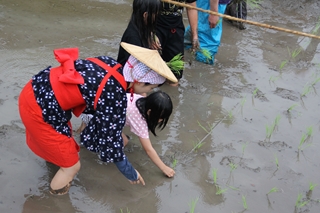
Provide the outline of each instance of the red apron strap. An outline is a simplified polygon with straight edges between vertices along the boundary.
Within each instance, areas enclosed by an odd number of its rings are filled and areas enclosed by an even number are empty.
[[[122,76],[119,72],[115,71],[122,65],[119,63],[113,67],[114,73],[113,71],[112,74],[116,79],[122,86],[126,91],[127,85],[127,84],[124,79],[123,74]],[[110,67],[111,68],[113,68],[109,66],[105,63],[97,58],[87,58],[87,60],[89,60],[93,62],[109,72]]]
[[[110,77],[111,75],[115,77],[116,79],[121,85],[126,91],[127,85],[123,77],[118,71],[117,73],[117,69],[121,67],[121,64],[119,63],[112,67],[109,66],[102,61],[96,58],[88,58],[85,60],[88,60],[96,64],[104,69],[109,72],[104,76],[104,77],[99,86],[98,90],[97,90],[94,102],[94,111],[96,108],[98,100],[100,97],[103,89],[107,81]]]

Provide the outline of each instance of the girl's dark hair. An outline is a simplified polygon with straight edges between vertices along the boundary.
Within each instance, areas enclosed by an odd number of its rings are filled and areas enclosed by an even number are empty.
[[[154,38],[155,34],[155,30],[157,21],[157,17],[159,13],[161,5],[161,1],[159,0],[134,0],[133,3],[133,10],[132,15],[130,20],[138,29],[142,43],[144,47],[149,48],[151,44],[156,40]],[[145,23],[143,15],[146,11],[147,13],[147,22]]]
[[[155,129],[158,128],[161,130],[165,127],[167,123],[172,112],[173,106],[170,96],[166,93],[161,91],[157,91],[152,93],[146,97],[145,98],[141,98],[136,101],[136,105],[139,110],[141,114],[146,120],[148,127],[148,128],[156,137]],[[148,113],[149,109],[150,111],[148,116]],[[158,121],[162,119],[160,122]]]

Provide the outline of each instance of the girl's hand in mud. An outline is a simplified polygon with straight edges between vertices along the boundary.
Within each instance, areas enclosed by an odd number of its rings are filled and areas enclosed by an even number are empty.
[[[175,175],[175,171],[171,168],[167,166],[166,167],[163,171],[163,172],[166,176],[170,178],[174,176]]]
[[[136,181],[132,181],[130,180],[128,181],[132,184],[142,184],[144,186],[145,185],[145,181],[144,180],[140,174],[136,169],[135,171],[137,172],[138,178]]]

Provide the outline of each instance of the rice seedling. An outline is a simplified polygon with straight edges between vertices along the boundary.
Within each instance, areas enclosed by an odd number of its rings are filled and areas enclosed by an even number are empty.
[[[273,128],[277,128],[279,124],[279,122],[281,118],[280,114],[279,116],[278,114],[275,119],[273,124]]]
[[[307,144],[306,143],[308,140],[308,136],[306,135],[311,133],[302,133],[302,135],[299,143],[298,150],[299,151],[301,151],[308,147],[312,145],[311,143]]]
[[[313,89],[314,93],[317,94],[316,88],[314,86],[320,81],[320,77],[317,77],[316,79],[311,82],[310,86],[310,90]]]
[[[215,167],[212,171],[212,173],[214,184],[217,184],[217,170]]]
[[[130,210],[128,208],[127,206],[126,213],[130,213]],[[120,212],[123,213],[125,213],[122,208],[121,210],[120,208]]]
[[[230,172],[232,172],[239,166],[233,163],[229,163],[230,168]]]
[[[266,125],[266,138],[270,139],[273,132],[272,126],[271,128],[269,125]]]
[[[256,96],[259,89],[257,88],[253,91],[252,96],[255,97]]]
[[[214,125],[209,123],[208,121],[207,123],[208,127],[210,130],[211,131],[214,127]]]
[[[209,133],[208,133],[200,140],[199,141],[196,145],[195,143],[193,148],[189,153],[189,154],[191,153],[198,148],[199,148],[206,142],[204,142],[206,138],[210,135],[216,126],[220,124],[224,119],[225,121],[226,116],[225,116],[216,123],[210,127],[211,129]]]
[[[309,184],[309,191],[313,191],[314,189],[318,184],[315,184],[311,182]]]
[[[311,86],[313,87],[320,81],[320,77],[317,77],[312,81]]]
[[[200,143],[195,143],[193,144],[193,148],[197,150],[198,149],[199,149],[203,146],[204,142]]]
[[[245,150],[247,147],[249,143],[248,140],[246,143],[242,145],[242,157],[244,154]]]
[[[295,206],[297,208],[301,208],[305,206],[307,204],[308,204],[309,201],[303,201],[302,198],[303,197],[302,193],[299,193],[296,201]]]
[[[273,83],[279,79],[280,78],[280,74],[279,76],[271,76],[269,79],[269,81]]]
[[[221,17],[216,24],[217,27],[221,21]]]
[[[270,126],[266,125],[266,138],[270,139],[273,132],[273,130],[272,126]]]
[[[212,56],[209,50],[208,50],[204,48],[198,48],[200,49],[196,50],[196,52],[200,52],[205,58],[208,64],[211,60],[212,62]],[[195,53],[194,51],[193,54]]]
[[[229,185],[231,181],[232,179],[233,181],[233,172],[237,167],[237,165],[233,163],[229,163],[230,171],[229,177],[226,184]]]
[[[207,104],[207,106],[211,106],[215,103],[213,102],[211,102]]]
[[[259,89],[257,87],[252,93],[252,105],[254,105],[254,99],[257,94]]]
[[[242,203],[245,210],[249,209],[248,208],[246,198],[246,196],[242,195]]]
[[[216,195],[220,195],[224,193],[228,190],[228,188],[222,189],[218,186],[217,185],[217,190]]]
[[[246,97],[242,98],[240,103],[241,105],[241,107],[243,107],[246,101]]]
[[[208,128],[206,128],[198,121],[197,121],[199,126],[207,133],[209,133],[209,130],[206,129]]]
[[[240,102],[241,108],[241,113],[243,116],[243,110],[244,104],[245,104],[247,100],[246,101],[246,96],[242,98]]]
[[[197,143],[193,142],[193,147],[192,151],[196,151],[201,148],[204,144],[205,142],[198,141],[200,142]]]
[[[246,143],[242,144],[242,157],[240,158],[239,165],[243,159],[244,153],[249,143],[248,140]]]
[[[167,62],[168,67],[174,72],[172,73],[175,73],[179,75],[180,75],[180,71],[184,69],[184,66],[185,62],[183,61],[183,57],[181,53],[178,54],[172,58],[169,62]]]
[[[238,191],[240,191],[240,189],[229,185],[228,187],[233,190]]]
[[[300,54],[303,49],[301,48],[297,48],[295,49],[291,52],[289,48],[288,47],[288,51],[291,58],[294,59]]]
[[[294,104],[290,106],[287,110],[287,112],[291,112],[297,105],[298,107],[298,104]]]
[[[304,88],[300,96],[303,97],[307,95],[309,92],[310,94],[311,88],[311,86],[307,84],[304,86]]]
[[[285,60],[281,62],[279,69],[282,70],[284,66],[288,63],[288,60]]]
[[[302,133],[302,134],[298,148],[298,150],[304,150],[302,148],[305,142],[306,138],[306,134],[304,133]]]
[[[309,201],[311,199],[312,193],[314,189],[318,184],[315,184],[311,182],[309,184],[309,189],[306,194],[306,197]]]
[[[261,4],[262,0],[246,0],[247,5],[252,8],[254,9],[255,8],[260,9],[261,7],[260,6],[260,2]]]
[[[273,133],[276,129],[278,126],[279,122],[281,118],[281,116],[279,115],[277,115],[274,121],[270,126],[268,125],[266,125],[266,138],[269,139],[270,139]]]
[[[231,110],[229,111],[228,112],[228,116],[231,120],[233,117],[233,111]]]
[[[312,135],[313,133],[313,128],[314,127],[311,126],[307,127],[307,131],[306,134],[309,139]]]
[[[266,194],[268,195],[275,192],[278,192],[280,190],[276,187],[274,187]]]
[[[274,154],[275,162],[276,166],[276,170],[273,172],[271,177],[269,178],[271,178],[276,175],[275,174],[279,169],[279,163],[278,158],[276,154]]]
[[[195,211],[196,203],[198,202],[198,198],[196,198],[196,199],[191,201],[189,204],[190,209],[190,213],[194,213]]]
[[[311,33],[313,34],[317,34],[318,31],[320,27],[320,15],[317,23],[315,27],[312,31]]]
[[[274,156],[275,158],[275,162],[278,169],[279,167],[279,162],[276,154]]]
[[[172,163],[172,168],[174,169],[176,166],[178,162],[177,159],[174,159]]]
[[[303,49],[301,48],[297,48],[292,52],[291,57],[294,59],[300,54]]]

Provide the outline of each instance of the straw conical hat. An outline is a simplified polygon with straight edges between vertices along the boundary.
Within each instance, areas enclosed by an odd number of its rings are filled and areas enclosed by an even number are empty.
[[[153,50],[134,45],[123,42],[121,42],[121,46],[129,53],[141,62],[162,76],[174,83],[178,82],[177,78],[174,75],[166,63],[161,57],[157,50]]]

